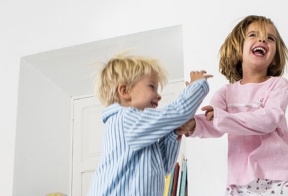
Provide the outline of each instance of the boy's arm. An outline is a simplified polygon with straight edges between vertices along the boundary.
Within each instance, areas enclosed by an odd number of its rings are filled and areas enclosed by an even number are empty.
[[[184,90],[177,100],[176,100],[162,109],[156,109],[150,108],[140,111],[134,108],[129,109],[126,114],[124,118],[124,124],[125,136],[127,143],[133,150],[137,150],[141,149],[158,141],[158,139],[163,137],[182,125],[190,119],[191,119],[207,94],[209,90],[208,82],[204,79],[201,79],[194,82],[184,89]]]
[[[193,132],[195,128],[195,120],[192,118],[183,125],[172,132],[166,136],[160,139],[159,144],[160,142],[160,147],[164,164],[164,166],[166,174],[169,174],[174,167],[178,157],[181,141],[183,133],[184,134],[186,134],[190,132]]]
[[[173,132],[172,132],[167,135],[159,140],[159,142],[162,158],[164,166],[165,174],[166,175],[167,175],[172,171],[175,166],[175,164],[177,161],[179,153],[181,142],[182,141],[177,141],[177,139],[178,135]]]

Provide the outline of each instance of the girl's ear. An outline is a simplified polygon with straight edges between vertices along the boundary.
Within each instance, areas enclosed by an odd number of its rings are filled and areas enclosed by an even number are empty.
[[[130,100],[130,94],[126,84],[120,84],[118,87],[118,93],[121,100],[126,100],[124,101]]]

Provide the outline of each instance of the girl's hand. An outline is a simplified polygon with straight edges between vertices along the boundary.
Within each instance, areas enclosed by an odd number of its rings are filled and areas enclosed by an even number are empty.
[[[205,106],[200,109],[203,111],[205,111],[205,116],[207,121],[212,121],[214,117],[214,110],[212,106]]]
[[[203,78],[207,79],[211,77],[213,77],[213,75],[207,74],[205,73],[208,73],[204,70],[200,70],[202,71],[191,71],[190,74],[190,82],[185,81],[187,82],[185,82],[186,86],[187,86],[193,82],[199,79],[203,79]]]

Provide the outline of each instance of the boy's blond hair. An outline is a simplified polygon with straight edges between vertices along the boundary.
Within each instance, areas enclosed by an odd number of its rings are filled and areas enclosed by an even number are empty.
[[[95,88],[95,92],[98,97],[102,103],[106,106],[108,106],[114,103],[120,103],[118,92],[118,87],[121,83],[127,85],[129,91],[135,84],[137,82],[145,76],[148,76],[152,74],[156,74],[160,86],[163,90],[163,86],[167,84],[168,79],[166,70],[162,67],[157,59],[140,56],[125,56],[124,54],[120,54],[109,60],[100,74]]]
[[[267,33],[266,28],[269,24],[273,25],[276,31],[276,52],[274,58],[268,68],[267,72],[267,76],[279,76],[283,75],[286,62],[288,54],[286,46],[273,22],[272,23],[271,19],[262,16],[251,15],[246,17],[235,26],[230,34],[226,38],[224,42],[219,51],[220,56],[219,67],[221,73],[226,76],[230,83],[233,83],[242,79],[242,70],[243,44],[245,40],[247,31],[249,25],[255,22],[260,28],[260,35],[267,37]]]

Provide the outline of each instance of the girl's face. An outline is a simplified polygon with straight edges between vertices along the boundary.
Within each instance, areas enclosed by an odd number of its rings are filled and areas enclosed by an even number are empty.
[[[273,25],[269,24],[267,26],[267,37],[261,36],[260,35],[260,29],[257,23],[256,24],[255,22],[250,24],[246,32],[246,37],[244,41],[243,48],[243,63],[242,61],[243,75],[245,70],[250,70],[252,69],[257,72],[262,72],[266,74],[267,72],[268,67],[271,63],[275,55],[276,51],[276,31]]]
[[[150,76],[145,76],[134,85],[129,92],[130,94],[130,106],[133,107],[143,110],[146,108],[156,108],[158,105],[159,100],[160,102],[161,97],[158,93],[158,80],[154,73]]]

